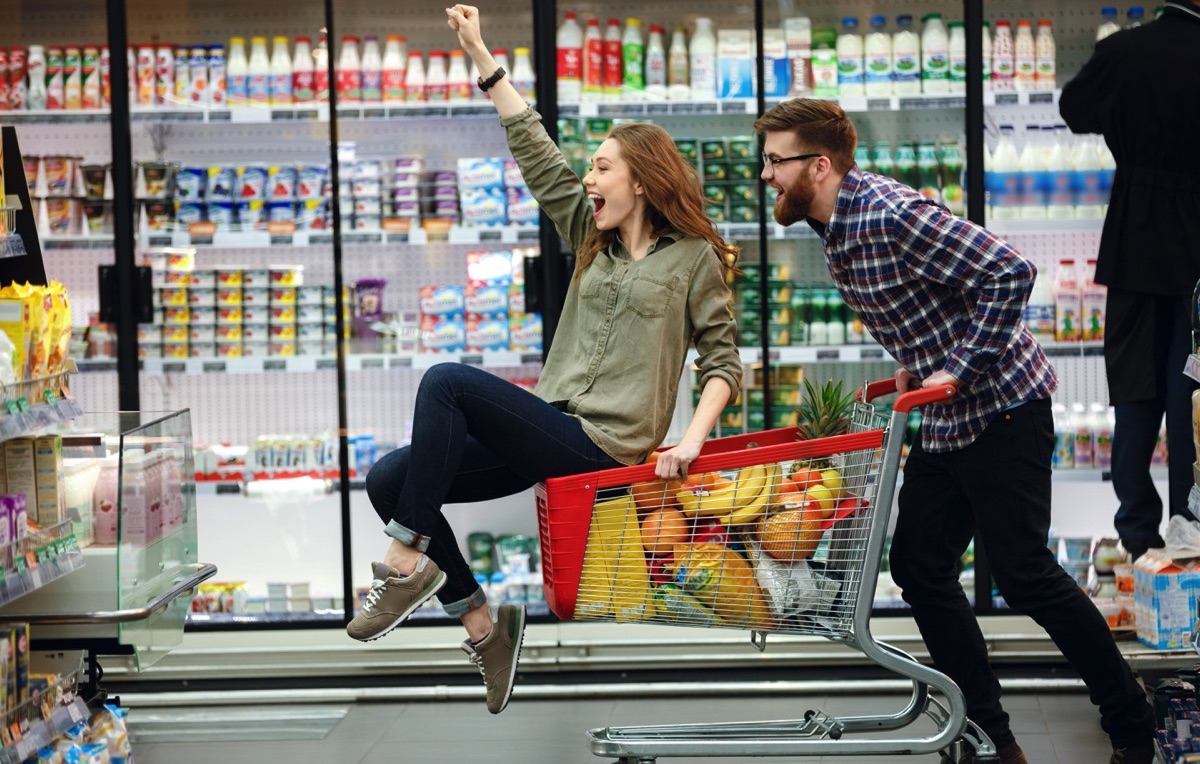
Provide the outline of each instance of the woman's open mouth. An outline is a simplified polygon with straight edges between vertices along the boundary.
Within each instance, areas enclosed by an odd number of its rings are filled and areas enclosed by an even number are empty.
[[[594,216],[598,215],[605,204],[605,199],[600,195],[593,193],[589,193],[588,198],[592,203],[594,208],[593,213]]]

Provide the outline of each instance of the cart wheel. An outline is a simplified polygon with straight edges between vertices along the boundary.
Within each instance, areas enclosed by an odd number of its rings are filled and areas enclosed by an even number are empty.
[[[804,716],[804,721],[808,722],[812,720],[815,715],[815,711],[810,709],[810,710],[805,711]]]
[[[838,728],[833,728],[835,729],[831,729],[829,735],[832,740],[839,740],[842,736],[842,729]]]

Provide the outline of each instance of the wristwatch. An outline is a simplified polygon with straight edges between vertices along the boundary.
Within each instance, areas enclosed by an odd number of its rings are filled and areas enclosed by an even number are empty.
[[[490,75],[486,80],[482,78],[477,79],[477,85],[481,91],[486,92],[498,82],[507,74],[503,67],[498,67],[495,72]]]

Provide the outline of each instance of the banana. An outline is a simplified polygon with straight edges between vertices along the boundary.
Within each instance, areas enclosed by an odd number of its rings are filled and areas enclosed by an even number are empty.
[[[779,464],[767,465],[766,474],[766,481],[758,497],[748,504],[732,511],[729,515],[719,518],[719,522],[728,525],[744,524],[757,520],[773,502],[779,475]]]
[[[688,488],[678,489],[675,494],[683,512],[691,516],[714,517],[727,514],[752,502],[758,497],[767,481],[767,471],[765,465],[755,465],[741,469],[730,487],[712,492],[697,492]]]

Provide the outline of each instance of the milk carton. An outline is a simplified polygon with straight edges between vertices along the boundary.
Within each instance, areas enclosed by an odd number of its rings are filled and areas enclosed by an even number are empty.
[[[790,69],[790,85],[789,96],[796,97],[812,94],[813,83],[812,70],[812,47],[813,43],[811,21],[807,16],[786,18],[783,23],[783,29]]]
[[[812,34],[812,59],[813,95],[824,98],[836,98],[838,94],[838,61],[836,47],[836,31],[832,29],[816,29]]]
[[[1082,304],[1081,291],[1074,259],[1060,259],[1058,266],[1054,290],[1056,320],[1055,337],[1058,342],[1080,341],[1082,335]]]
[[[1095,283],[1096,260],[1088,259],[1085,272],[1086,274],[1081,287],[1082,340],[1087,341],[1103,341],[1105,332],[1105,325],[1107,294],[1106,286]]]
[[[784,30],[777,28],[766,28],[764,32],[763,44],[764,70],[764,97],[769,98],[786,98],[791,88],[791,70]]]
[[[752,30],[738,29],[720,29],[718,33],[717,49],[718,97],[722,99],[751,98],[755,97],[755,42]]]

